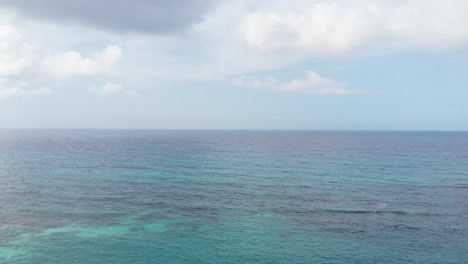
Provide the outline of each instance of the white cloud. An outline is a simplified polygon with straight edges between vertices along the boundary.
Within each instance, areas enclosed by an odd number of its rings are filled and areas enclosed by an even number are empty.
[[[28,81],[24,80],[25,71],[32,65],[31,52],[32,51],[31,46],[24,43],[21,34],[16,29],[16,28],[7,24],[1,24],[0,27],[0,99],[16,97],[42,95],[47,95],[51,93],[50,89],[45,87],[34,90],[29,90],[22,88],[29,86]]]
[[[286,82],[282,82],[275,77],[271,76],[260,79],[250,79],[240,78],[233,81],[238,86],[264,90],[270,90],[278,92],[297,93],[301,93],[311,95],[349,95],[359,93],[360,91],[348,89],[345,84],[337,81],[320,76],[318,73],[309,70],[305,79],[294,79]]]
[[[343,55],[360,48],[389,49],[439,50],[456,49],[468,46],[468,1],[462,0],[415,0],[397,1],[375,0],[337,0],[333,1],[320,0],[316,1],[296,1],[291,5],[285,1],[272,1],[271,7],[265,6],[245,15],[240,24],[238,31],[239,35],[248,47],[259,52],[299,52],[314,55]]]
[[[0,99],[29,96],[41,96],[50,95],[52,91],[49,88],[45,87],[38,89],[29,91],[19,87],[13,87],[3,86],[0,82]]]
[[[63,79],[72,77],[89,76],[93,76],[101,74],[107,74],[112,73],[115,67],[119,62],[122,56],[122,50],[119,46],[111,45],[105,48],[103,52],[92,57],[83,57],[79,52],[71,51],[64,54],[49,58],[44,62],[44,66],[47,72],[53,77],[59,79]]]
[[[105,83],[104,85],[99,88],[93,91],[91,91],[100,96],[121,96],[136,97],[137,95],[135,92],[126,90],[122,85],[113,83]]]
[[[27,36],[40,46],[50,48],[52,56],[48,58],[44,64],[44,68],[48,74],[57,79],[113,73],[122,55],[122,49],[117,46],[109,46],[103,53],[93,56],[80,50],[57,54],[53,50],[66,50],[73,46],[83,46],[104,42],[115,43],[126,48],[125,52],[126,62],[121,69],[125,74],[124,78],[132,78],[147,87],[150,82],[176,82],[182,79],[228,80],[233,76],[275,69],[282,69],[299,62],[329,55],[351,55],[357,52],[366,52],[379,55],[401,49],[424,50],[432,51],[462,49],[468,46],[468,19],[468,0],[352,0],[296,0],[292,1],[276,0],[263,1],[243,0],[219,2],[214,9],[209,12],[201,22],[195,25],[184,35],[167,35],[111,34],[107,32],[85,28],[36,23],[25,23]],[[40,51],[39,58],[46,52]]]
[[[22,88],[14,87],[6,87],[0,86],[0,99],[4,99],[5,98],[22,96],[26,94],[26,93]]]
[[[53,92],[52,91],[50,88],[46,87],[42,87],[42,88],[37,89],[30,92],[30,94],[35,95],[49,95]]]
[[[97,94],[103,96],[108,96],[117,95],[123,93],[124,90],[122,86],[118,84],[108,83],[105,84],[97,90],[96,91]]]
[[[230,80],[232,76],[247,75],[251,73],[285,68],[292,65],[326,55],[347,55],[362,51],[383,55],[374,51],[391,52],[402,49],[440,51],[462,49],[468,46],[468,1],[460,0],[321,0],[267,1],[243,0],[239,1],[222,1],[205,16],[204,20],[194,26],[184,35],[166,35],[112,34],[101,30],[49,23],[15,23],[37,47],[37,58],[53,54],[45,60],[43,72],[34,72],[32,78],[42,81],[44,72],[57,79],[113,74],[123,55],[120,47],[125,47],[125,63],[120,70],[126,74],[114,82],[134,83],[143,89],[150,89],[154,83],[174,83],[184,80]],[[74,46],[89,46],[95,43],[115,43],[119,46],[109,46],[94,56],[81,50],[58,54],[54,50],[66,51]],[[7,67],[11,73],[24,71],[25,65],[18,62],[19,67]],[[8,39],[17,40],[14,33],[8,33]],[[89,87],[93,85],[84,80],[81,84]],[[53,85],[41,82],[37,87]]]
[[[5,78],[17,75],[21,73],[31,65],[31,61],[24,51],[24,45],[21,36],[15,28],[8,25],[0,25],[0,78]]]
[[[282,69],[300,62],[321,58],[351,56],[355,54],[362,54],[382,56],[400,51],[433,52],[458,52],[468,48],[468,0],[398,0],[394,1],[382,0],[300,0],[288,1],[280,0],[258,1],[224,1],[200,23],[184,38],[156,39],[151,43],[154,50],[163,53],[165,57],[156,59],[140,55],[137,57],[147,59],[146,63],[153,67],[144,66],[137,70],[150,69],[153,78],[177,80],[184,78],[198,78],[206,80],[227,80],[234,76],[276,69]],[[146,50],[132,48],[141,54],[149,54]]]

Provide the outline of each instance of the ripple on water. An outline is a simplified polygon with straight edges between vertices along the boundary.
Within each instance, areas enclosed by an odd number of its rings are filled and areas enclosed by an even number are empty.
[[[22,247],[21,248],[15,247],[4,247],[0,246],[0,261],[2,260],[7,261],[12,260],[19,257],[22,257],[28,254],[29,252],[26,248]]]
[[[119,236],[129,234],[131,229],[127,226],[122,226],[118,225],[114,226],[102,226],[98,227],[88,226],[84,226],[70,225],[68,226],[58,227],[54,228],[50,228],[43,231],[39,236],[44,237],[51,236],[57,234],[69,234],[76,235],[82,237],[88,237],[93,238],[101,236]]]

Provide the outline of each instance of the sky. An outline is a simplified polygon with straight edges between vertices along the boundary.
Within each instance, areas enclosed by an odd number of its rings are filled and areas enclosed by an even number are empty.
[[[468,0],[177,0],[66,0],[1,0],[0,5],[0,128],[198,129],[296,129],[319,130],[468,130]]]

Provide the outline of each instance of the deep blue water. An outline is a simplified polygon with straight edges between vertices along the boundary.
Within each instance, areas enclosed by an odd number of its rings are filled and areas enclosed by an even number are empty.
[[[298,131],[199,131],[125,130],[0,130],[0,263],[279,263],[468,263],[468,132],[320,132]]]

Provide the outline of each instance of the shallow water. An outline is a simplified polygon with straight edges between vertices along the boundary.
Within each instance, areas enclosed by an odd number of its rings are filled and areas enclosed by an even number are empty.
[[[371,132],[241,131],[89,130],[0,130],[0,263],[467,263],[468,253],[468,132]]]

